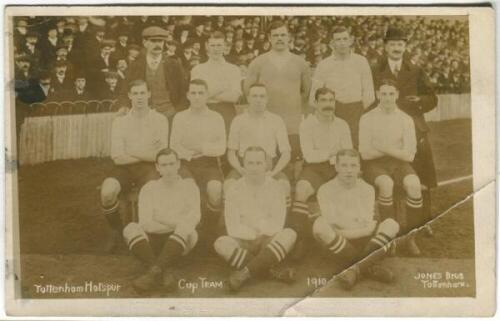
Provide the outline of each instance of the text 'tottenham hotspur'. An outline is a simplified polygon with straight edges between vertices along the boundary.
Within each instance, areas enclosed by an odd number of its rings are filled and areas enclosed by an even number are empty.
[[[69,294],[92,293],[99,293],[107,295],[105,296],[110,296],[110,293],[119,292],[122,287],[122,285],[115,283],[108,283],[100,282],[86,281],[85,283],[77,285],[65,283],[61,285],[47,284],[42,285],[38,284],[34,284],[35,290],[37,294]]]

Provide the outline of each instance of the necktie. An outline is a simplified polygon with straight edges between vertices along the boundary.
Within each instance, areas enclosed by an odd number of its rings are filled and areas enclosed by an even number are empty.
[[[397,79],[400,69],[399,65],[396,64],[394,67],[393,73]]]

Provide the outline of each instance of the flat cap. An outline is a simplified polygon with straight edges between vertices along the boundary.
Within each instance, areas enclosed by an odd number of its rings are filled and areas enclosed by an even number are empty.
[[[407,39],[405,32],[402,29],[394,27],[389,27],[385,34],[384,41],[397,40],[402,40],[406,41]]]
[[[142,37],[146,39],[149,38],[159,38],[163,39],[167,37],[169,35],[168,31],[165,30],[160,27],[154,26],[150,26],[152,27],[145,28],[142,33]]]

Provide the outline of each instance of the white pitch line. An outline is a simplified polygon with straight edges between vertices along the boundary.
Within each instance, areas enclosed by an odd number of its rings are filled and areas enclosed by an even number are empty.
[[[443,186],[456,183],[459,182],[471,179],[473,178],[473,175],[466,175],[468,176],[464,176],[448,180],[442,181],[438,183],[438,186]]]

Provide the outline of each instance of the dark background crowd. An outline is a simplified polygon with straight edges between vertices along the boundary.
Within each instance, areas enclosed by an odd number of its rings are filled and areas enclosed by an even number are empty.
[[[127,73],[127,69],[143,50],[141,32],[149,26],[158,26],[168,31],[165,54],[177,58],[182,65],[187,79],[192,67],[207,60],[204,43],[210,33],[217,30],[224,33],[226,40],[225,57],[228,62],[238,65],[244,78],[249,63],[257,56],[271,49],[266,27],[274,19],[282,19],[287,22],[291,35],[290,48],[292,52],[303,57],[313,69],[323,59],[331,54],[330,41],[331,28],[340,25],[346,26],[355,39],[352,50],[366,57],[372,66],[382,57],[384,50],[383,34],[389,25],[404,29],[408,34],[407,55],[413,63],[422,67],[437,93],[470,93],[470,79],[468,25],[466,18],[359,16],[340,17],[336,16],[285,16],[281,17],[247,16],[126,16],[80,17],[15,17],[13,34],[15,67],[16,92],[20,97],[33,83],[44,89],[36,93],[30,92],[27,103],[43,101],[49,96],[54,100],[116,99]]]

